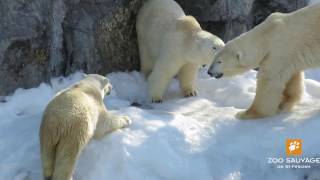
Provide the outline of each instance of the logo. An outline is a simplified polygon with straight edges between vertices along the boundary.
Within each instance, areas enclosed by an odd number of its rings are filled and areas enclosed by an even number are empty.
[[[300,139],[287,139],[286,144],[286,155],[289,156],[298,156],[302,155],[302,140]]]
[[[303,140],[301,139],[288,139],[285,141],[285,145],[286,157],[277,156],[271,157],[267,157],[268,163],[269,164],[273,164],[276,168],[281,169],[306,169],[315,168],[319,166],[320,164],[320,157],[313,156],[309,157],[303,156],[303,151],[302,146]]]

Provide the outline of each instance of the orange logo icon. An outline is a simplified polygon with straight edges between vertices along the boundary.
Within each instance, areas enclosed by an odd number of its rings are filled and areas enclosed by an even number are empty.
[[[286,155],[289,156],[298,156],[302,155],[302,140],[300,139],[287,139],[286,144]]]

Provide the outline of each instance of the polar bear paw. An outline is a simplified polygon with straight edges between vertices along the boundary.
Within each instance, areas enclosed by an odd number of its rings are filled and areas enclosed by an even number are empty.
[[[256,111],[248,110],[244,110],[246,111],[241,111],[236,114],[236,118],[245,120],[246,119],[252,119],[261,118],[261,117]]]
[[[132,120],[127,116],[120,116],[120,118],[123,123],[122,127],[125,128],[129,126],[131,123],[132,125]]]
[[[190,97],[197,96],[197,91],[193,89],[187,89],[183,90],[183,95],[186,97]]]

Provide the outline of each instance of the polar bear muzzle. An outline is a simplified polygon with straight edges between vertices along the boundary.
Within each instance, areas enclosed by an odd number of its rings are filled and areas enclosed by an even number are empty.
[[[221,78],[221,76],[222,78],[224,74],[221,72],[220,71],[221,61],[217,61],[213,62],[209,69],[207,73],[212,77],[215,77],[217,79]]]
[[[110,95],[113,88],[111,84],[109,83],[105,86],[104,91],[106,95]]]
[[[223,73],[211,73],[209,70],[208,73],[210,76],[215,78],[218,79],[222,77],[223,77]]]

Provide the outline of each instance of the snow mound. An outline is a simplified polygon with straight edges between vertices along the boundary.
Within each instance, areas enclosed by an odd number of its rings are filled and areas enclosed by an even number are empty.
[[[117,131],[108,135],[101,140],[92,140],[82,153],[77,165],[74,180],[103,180],[107,179],[122,180],[255,180],[291,180],[319,178],[320,166],[309,169],[277,169],[275,165],[268,163],[268,157],[285,157],[285,142],[287,138],[298,138],[303,139],[303,157],[320,157],[320,140],[317,133],[320,128],[320,83],[316,80],[320,79],[319,71],[307,71],[305,82],[306,86],[303,100],[292,113],[283,113],[271,118],[249,121],[238,120],[234,116],[239,110],[247,108],[255,96],[255,83],[256,72],[252,71],[231,79],[216,80],[208,77],[202,71],[198,81],[199,97],[183,98],[180,94],[177,81],[173,79],[166,94],[164,104],[151,104],[141,107],[134,107],[130,105],[134,102],[145,104],[147,88],[145,79],[139,72],[123,73],[112,73],[108,75],[114,87],[112,94],[105,99],[106,106],[115,113],[130,116],[134,123],[129,128]],[[37,88],[27,90],[19,89],[10,97],[6,97],[5,102],[0,103],[0,179],[29,180],[38,180],[42,178],[39,150],[38,134],[42,114],[46,105],[56,92],[83,78],[81,73],[77,73],[67,78],[59,78],[51,80],[51,85],[42,84]]]

